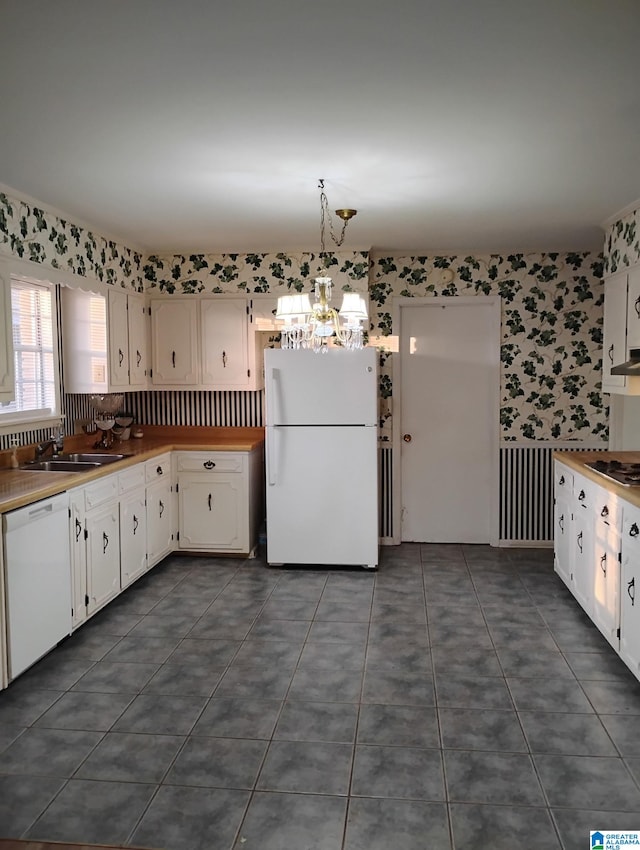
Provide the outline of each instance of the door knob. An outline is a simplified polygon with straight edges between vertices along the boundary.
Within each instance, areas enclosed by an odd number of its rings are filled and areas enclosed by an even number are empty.
[[[403,440],[408,443],[410,443],[412,440],[412,436],[409,434],[404,434],[403,436]]]

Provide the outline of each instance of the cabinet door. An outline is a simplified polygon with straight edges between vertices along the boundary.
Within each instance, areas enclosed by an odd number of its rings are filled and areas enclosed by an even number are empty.
[[[76,628],[87,619],[87,544],[85,539],[84,504],[84,492],[80,491],[70,491],[70,548],[72,579],[72,628]]]
[[[247,336],[248,315],[246,299],[206,299],[201,302],[202,383],[216,388],[247,387],[250,377],[248,363]]]
[[[173,512],[172,508],[173,496],[171,482],[167,480],[161,480],[146,488],[147,518],[147,544],[148,568],[153,566],[173,549]]]
[[[620,636],[619,651],[622,659],[636,676],[640,678],[640,513],[640,509],[625,503],[623,510],[623,517],[621,541],[621,579],[620,602]]]
[[[128,297],[126,291],[120,290],[114,290],[108,292],[108,302],[109,320],[108,324],[109,334],[109,381],[112,386],[124,387],[129,385],[129,350],[128,327]]]
[[[152,384],[159,386],[174,386],[198,384],[197,305],[196,300],[170,299],[151,302],[152,366]]]
[[[117,503],[90,512],[86,517],[87,541],[87,581],[89,602],[87,608],[87,614],[92,614],[120,592],[119,512]]]
[[[620,542],[620,534],[618,530],[604,520],[598,519],[595,524],[594,531],[594,577],[593,600],[593,621],[612,646],[618,651],[619,643],[620,563],[618,557]]]
[[[147,570],[147,534],[145,489],[139,489],[122,497],[120,503],[120,572],[122,589],[128,586]]]
[[[573,484],[573,472],[562,463],[555,461],[554,466],[554,569],[573,593],[571,574],[571,550],[573,537],[572,518]]]
[[[582,485],[582,479],[576,476],[574,483],[573,523],[572,560],[572,579],[574,596],[590,618],[593,613],[593,602],[594,568],[595,560],[593,526],[594,520],[587,487]]]
[[[149,367],[148,358],[148,340],[149,330],[148,326],[149,316],[144,297],[140,295],[130,294],[128,298],[128,329],[130,386],[145,386]]]
[[[627,275],[628,283],[627,310],[627,348],[640,348],[640,268],[637,267],[630,270]]]
[[[627,273],[623,272],[612,276],[605,281],[604,286],[605,299],[604,310],[603,353],[603,376],[602,380],[604,392],[613,391],[626,386],[626,376],[612,375],[610,371],[613,366],[620,364],[626,360],[627,343],[626,338],[627,310]]]
[[[12,319],[10,274],[7,267],[1,263],[0,268],[0,401],[5,403],[13,400],[15,396],[14,381],[14,367]]]
[[[179,521],[179,549],[245,551],[248,547],[248,506],[246,502],[244,476],[237,474],[187,474],[179,475],[178,483]]]

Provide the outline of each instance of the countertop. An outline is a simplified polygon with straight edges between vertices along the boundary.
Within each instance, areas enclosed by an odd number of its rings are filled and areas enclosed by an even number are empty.
[[[264,441],[264,428],[145,426],[143,438],[116,442],[110,453],[128,455],[125,459],[105,465],[89,472],[50,472],[13,469],[9,467],[10,452],[0,453],[0,514],[92,481],[168,451],[184,450],[249,452],[259,447]],[[76,435],[65,439],[64,452],[102,450],[93,448],[97,436]],[[33,459],[33,448],[18,451],[20,462]]]
[[[566,451],[555,451],[553,457],[602,487],[635,506],[640,507],[640,487],[634,486],[624,486],[613,481],[586,466],[586,463],[598,460],[617,460],[628,463],[640,463],[640,452],[636,451],[605,452],[599,451],[586,451],[582,452]]]

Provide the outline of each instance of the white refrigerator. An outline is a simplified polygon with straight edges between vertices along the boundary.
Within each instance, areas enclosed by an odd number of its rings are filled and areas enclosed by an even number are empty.
[[[376,569],[378,562],[377,371],[377,350],[373,348],[351,351],[336,348],[322,352],[269,349],[265,351],[267,560],[269,564],[305,564],[359,566]]]

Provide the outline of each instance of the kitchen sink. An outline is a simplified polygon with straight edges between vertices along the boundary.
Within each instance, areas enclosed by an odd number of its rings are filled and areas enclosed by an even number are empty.
[[[44,460],[35,460],[22,465],[19,469],[35,471],[74,472],[90,471],[95,468],[121,460],[130,456],[125,454],[81,453],[69,453],[60,455]]]
[[[89,471],[98,468],[102,465],[96,462],[87,462],[68,460],[51,459],[42,461],[32,461],[21,466],[20,469],[24,471],[42,471],[65,472],[76,472]]]
[[[126,454],[122,454],[92,453],[89,452],[85,453],[67,453],[61,454],[56,458],[50,459],[54,462],[60,461],[67,462],[74,462],[89,463],[103,465],[122,460],[131,456]]]

